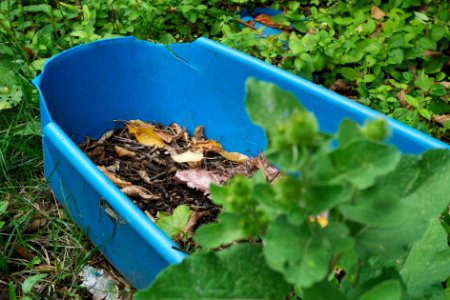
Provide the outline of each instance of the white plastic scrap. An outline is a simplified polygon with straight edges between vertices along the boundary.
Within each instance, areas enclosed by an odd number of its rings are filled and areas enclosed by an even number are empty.
[[[109,274],[102,269],[95,268],[87,265],[83,267],[83,268],[79,275],[82,280],[81,286],[87,288],[89,292],[93,295],[93,300],[119,300],[119,293],[118,282],[112,278]]]

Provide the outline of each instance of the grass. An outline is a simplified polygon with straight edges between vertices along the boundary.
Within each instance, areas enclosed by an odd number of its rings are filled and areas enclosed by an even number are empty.
[[[43,167],[40,135],[32,130],[23,130],[30,124],[35,124],[38,120],[38,105],[33,97],[26,97],[17,107],[1,112],[0,118],[0,200],[8,202],[8,211],[0,217],[5,224],[0,231],[0,299],[21,299],[25,296],[47,299],[84,299],[89,296],[87,289],[79,286],[81,282],[78,275],[84,265],[88,264],[105,268],[110,272],[114,272],[98,251],[94,248],[59,205],[49,189],[43,176]],[[24,296],[22,286],[25,281],[37,274],[47,274],[47,276],[35,284],[32,293]]]

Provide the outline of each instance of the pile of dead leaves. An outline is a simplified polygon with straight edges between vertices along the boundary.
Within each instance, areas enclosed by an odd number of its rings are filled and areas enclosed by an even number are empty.
[[[266,161],[262,155],[251,159],[244,154],[226,151],[219,142],[205,138],[202,125],[196,128],[193,135],[189,136],[186,130],[174,122],[168,126],[146,123],[139,120],[125,121],[126,128],[108,131],[98,140],[88,138],[79,146],[107,177],[127,196],[154,221],[159,212],[172,213],[175,208],[183,204],[188,205],[193,212],[196,225],[191,219],[190,226],[192,229],[202,223],[215,221],[220,208],[210,201],[209,190],[210,184],[224,184],[232,175],[241,174],[251,177],[258,169],[263,171],[268,181],[272,181],[278,174],[277,170]]]

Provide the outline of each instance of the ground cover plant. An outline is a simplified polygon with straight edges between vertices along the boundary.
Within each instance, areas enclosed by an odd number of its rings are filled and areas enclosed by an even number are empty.
[[[243,0],[123,1],[30,1],[4,0],[0,4],[0,190],[3,212],[0,212],[0,234],[1,266],[0,299],[10,290],[10,295],[61,298],[84,298],[86,290],[77,286],[79,280],[75,274],[93,254],[88,244],[70,221],[57,207],[42,177],[39,118],[37,94],[29,81],[40,71],[46,59],[70,47],[102,38],[130,35],[156,42],[189,42],[200,36],[206,36],[321,84],[354,100],[369,106],[447,142],[449,141],[449,106],[448,102],[449,70],[449,1],[412,0],[404,1],[250,1]],[[256,7],[271,7],[283,10],[284,14],[272,19],[272,23],[281,24],[284,30],[280,35],[261,38],[252,28],[241,23],[239,13],[245,6],[251,11]],[[21,287],[27,277],[35,279],[27,282],[25,290]],[[31,277],[41,273],[50,274],[45,277]],[[27,231],[29,224],[33,230]]]
[[[221,249],[215,252],[208,250],[198,251],[178,265],[172,265],[160,273],[148,290],[136,294],[136,299],[159,299],[164,297],[184,299],[225,298],[244,298],[285,299],[288,294],[304,299],[448,299],[449,293],[445,282],[450,274],[450,250],[448,246],[448,235],[440,216],[449,206],[450,150],[430,150],[420,155],[402,155],[398,149],[383,142],[390,132],[383,120],[369,120],[362,127],[350,120],[343,120],[336,135],[321,134],[315,117],[298,102],[293,95],[271,84],[250,79],[247,83],[246,108],[253,122],[264,128],[269,143],[265,153],[268,159],[280,168],[281,173],[274,182],[268,183],[262,172],[253,177],[235,176],[225,185],[211,187],[213,202],[223,207],[217,223],[202,225],[194,235],[194,240],[206,249]],[[330,146],[333,140],[339,144],[336,148]]]

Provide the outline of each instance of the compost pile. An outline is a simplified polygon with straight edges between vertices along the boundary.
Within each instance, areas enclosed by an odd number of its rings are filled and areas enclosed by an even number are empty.
[[[257,170],[263,171],[268,181],[272,181],[279,174],[278,170],[269,164],[262,155],[252,158],[240,153],[226,151],[219,142],[204,137],[203,126],[197,126],[193,135],[189,136],[186,130],[174,122],[168,126],[157,124],[146,123],[139,120],[125,121],[125,128],[108,131],[98,140],[88,138],[79,146],[107,177],[144,212],[154,223],[160,213],[172,214],[175,209],[181,205],[188,205],[193,212],[187,226],[184,231],[191,237],[195,229],[202,223],[214,222],[221,208],[211,202],[209,187],[211,183],[220,185],[226,183],[229,178],[238,174],[251,177]]]

